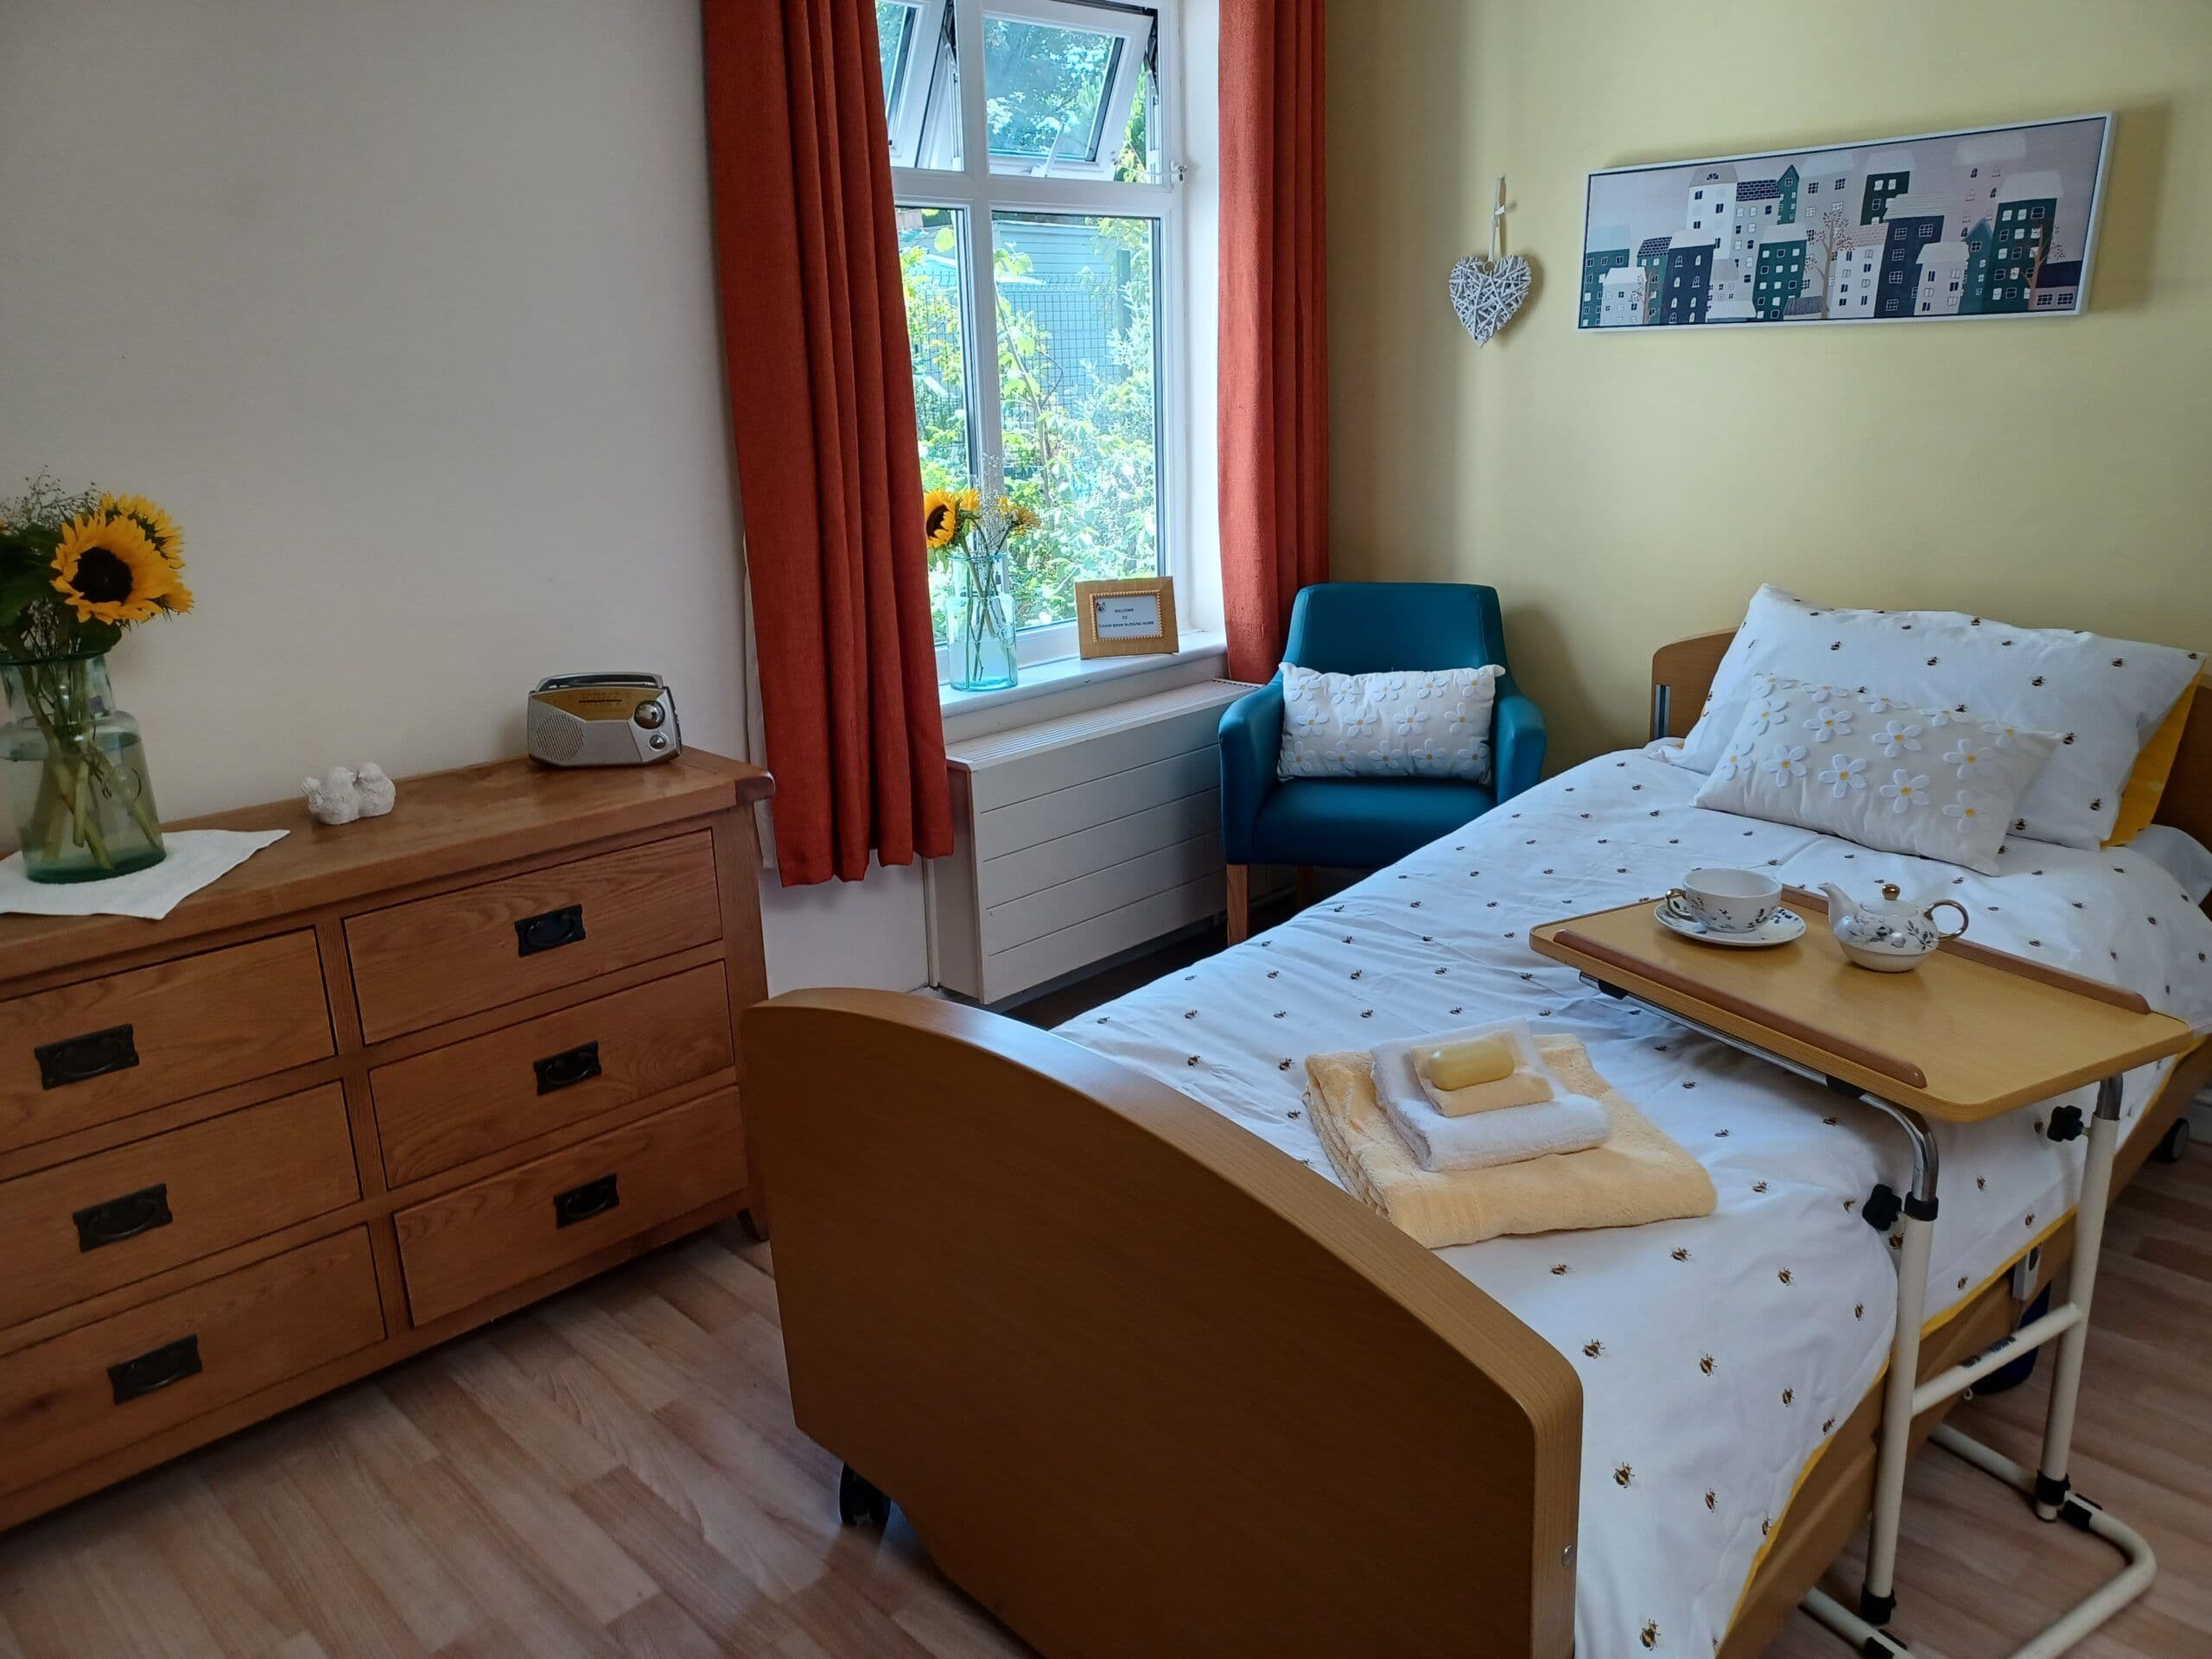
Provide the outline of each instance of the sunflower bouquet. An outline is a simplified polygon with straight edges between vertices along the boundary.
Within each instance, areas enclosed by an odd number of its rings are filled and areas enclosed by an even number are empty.
[[[92,880],[159,862],[163,845],[137,723],[111,707],[105,656],[132,625],[191,610],[192,595],[182,582],[181,536],[166,512],[143,497],[65,490],[43,473],[14,499],[0,501],[0,677],[5,683],[11,719],[0,731],[0,761],[32,880]]]
[[[952,685],[958,690],[983,690],[1015,683],[1016,677],[1010,561],[1014,543],[1036,529],[1040,521],[1034,510],[1007,495],[995,496],[987,506],[979,491],[975,488],[929,490],[924,498],[924,525],[931,568],[949,573],[955,578],[948,632],[953,659]]]

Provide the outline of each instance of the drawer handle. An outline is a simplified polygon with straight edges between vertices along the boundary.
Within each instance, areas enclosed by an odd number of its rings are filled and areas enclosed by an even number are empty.
[[[575,1224],[616,1209],[620,1203],[616,1175],[611,1173],[554,1196],[556,1230]]]
[[[189,1335],[107,1368],[115,1404],[119,1405],[160,1390],[202,1371],[197,1335]]]
[[[525,957],[582,941],[586,938],[582,904],[563,906],[514,922],[518,942],[518,956]]]
[[[159,1184],[76,1211],[73,1216],[81,1254],[113,1244],[171,1224],[173,1218],[166,1197],[166,1184]]]
[[[137,1066],[140,1063],[131,1025],[124,1024],[39,1046],[34,1049],[44,1090],[55,1089]]]
[[[598,1043],[596,1039],[563,1052],[533,1061],[538,1094],[542,1096],[601,1076],[602,1071]]]

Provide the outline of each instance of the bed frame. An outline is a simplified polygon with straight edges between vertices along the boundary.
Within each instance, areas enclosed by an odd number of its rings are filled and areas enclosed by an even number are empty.
[[[857,1471],[846,1493],[894,1498],[944,1573],[1050,1659],[1249,1654],[1565,1659],[1572,1652],[1581,1391],[1568,1362],[1499,1304],[1326,1180],[1148,1075],[1010,1019],[920,995],[823,989],[786,994],[745,1013],[742,1049],[747,1116],[771,1220],[792,1402],[798,1427]],[[1865,1516],[1872,1498],[1878,1389],[1836,1432],[1777,1528],[1720,1652],[1729,1659],[1758,1654]],[[1731,636],[1722,632],[1666,646],[1653,659],[1660,729],[1687,731]],[[2212,842],[2212,711],[2200,699],[2159,816]],[[2003,1274],[1923,1344],[1923,1376],[1952,1365],[2012,1328],[2018,1310]],[[2119,1156],[2125,1181],[2212,1071],[2212,1044],[2186,1055]],[[2070,1224],[2044,1246],[2046,1280],[2070,1254]]]

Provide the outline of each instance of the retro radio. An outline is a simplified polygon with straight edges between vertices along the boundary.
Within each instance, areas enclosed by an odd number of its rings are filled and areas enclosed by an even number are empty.
[[[542,680],[528,696],[526,726],[527,753],[536,761],[559,766],[593,766],[646,764],[674,758],[683,748],[672,696],[660,676],[648,673],[601,672],[556,676]]]

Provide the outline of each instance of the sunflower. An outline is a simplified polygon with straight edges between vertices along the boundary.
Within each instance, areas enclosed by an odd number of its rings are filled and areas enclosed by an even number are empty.
[[[70,520],[65,526],[53,561],[54,590],[61,593],[81,622],[132,623],[154,618],[177,588],[175,573],[135,518],[93,512]]]
[[[1034,510],[1016,501],[1012,497],[1001,497],[996,505],[999,515],[1007,527],[1007,532],[1012,535],[1025,534],[1038,526],[1040,521]]]
[[[156,550],[173,569],[181,568],[182,561],[181,531],[164,510],[148,499],[135,495],[118,496],[103,492],[98,511],[112,518],[128,518],[142,529]]]
[[[974,515],[981,512],[981,499],[979,493],[976,488],[970,487],[957,492],[957,501],[960,509],[964,514]]]
[[[944,490],[931,490],[925,494],[924,503],[925,536],[931,548],[941,548],[950,545],[958,536],[961,524],[960,499],[956,493]]]

